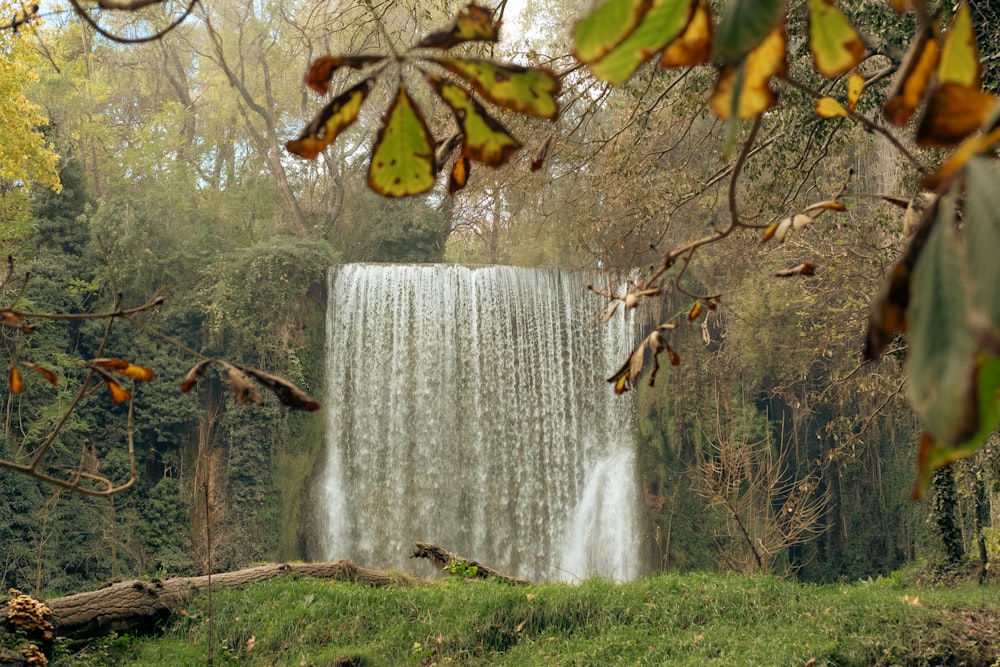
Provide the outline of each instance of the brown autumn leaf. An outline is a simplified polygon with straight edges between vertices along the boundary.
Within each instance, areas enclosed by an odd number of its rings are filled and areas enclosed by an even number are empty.
[[[208,367],[213,363],[214,359],[204,359],[191,368],[186,374],[181,384],[180,389],[182,393],[186,393],[196,385],[203,377]]]
[[[119,383],[109,376],[101,373],[102,378],[107,386],[111,395],[113,403],[120,403],[128,401],[132,398],[132,394],[119,384]]]
[[[471,166],[471,162],[467,156],[462,155],[454,164],[450,173],[448,189],[449,194],[454,194],[464,188],[467,182]]]
[[[464,42],[475,41],[497,42],[500,23],[493,23],[493,10],[474,4],[470,4],[460,12],[450,28],[432,33],[421,40],[417,46],[431,48],[447,49]]]
[[[655,377],[659,369],[658,354],[664,350],[671,348],[663,338],[663,333],[676,329],[676,323],[664,323],[659,326],[648,336],[635,347],[622,367],[606,381],[614,384],[614,390],[619,396],[635,387],[644,367],[647,349],[652,352],[653,364],[648,382],[650,386],[654,386]],[[681,357],[670,351],[671,365],[678,365]]]
[[[1000,126],[997,126],[980,135],[973,135],[965,139],[957,149],[953,151],[934,173],[924,177],[921,182],[922,186],[929,190],[939,190],[952,180],[963,168],[968,161],[977,155],[983,154],[995,149],[1000,142]]]
[[[705,63],[709,59],[714,26],[712,21],[711,8],[706,0],[698,0],[691,17],[687,25],[680,35],[667,45],[663,52],[660,63],[661,67],[692,67]]]
[[[530,169],[532,172],[537,171],[541,168],[548,157],[553,142],[554,134],[549,134],[543,142],[539,145],[534,154],[531,162]]]
[[[365,79],[332,100],[327,106],[323,108],[297,138],[286,142],[286,150],[305,159],[315,159],[346,128],[356,121],[361,106],[372,88],[372,80]]]
[[[24,382],[23,384],[23,379],[16,367],[17,366],[11,366],[9,370],[9,389],[12,394],[20,394],[23,390]]]
[[[246,374],[253,378],[272,392],[283,405],[292,409],[308,411],[315,411],[320,408],[320,404],[307,394],[292,383],[285,379],[254,368],[239,366],[238,368]]]
[[[815,218],[801,213],[797,213],[770,225],[765,230],[761,242],[765,243],[773,238],[778,243],[784,243],[791,231],[801,229],[813,223]]]
[[[332,77],[336,70],[342,67],[347,67],[355,69],[361,69],[365,66],[385,60],[385,56],[339,56],[325,55],[313,62],[305,78],[305,84],[318,93],[324,95],[328,93]]]
[[[883,108],[884,115],[893,125],[902,126],[910,119],[922,100],[928,83],[938,64],[939,48],[932,26],[928,26],[914,38],[892,85],[886,102]]]
[[[667,347],[667,351],[670,358],[670,364],[673,366],[677,366],[681,364],[682,360],[679,354],[668,344]]]
[[[786,45],[787,41],[784,23],[781,23],[754,49],[740,63],[722,68],[709,99],[709,104],[718,118],[728,120],[735,109],[736,117],[742,119],[753,118],[770,108],[776,102],[776,93],[769,87],[769,82],[772,77],[783,77],[786,73]]]
[[[942,83],[935,88],[929,98],[917,130],[916,141],[918,145],[949,148],[960,143],[963,139],[977,130],[983,124],[997,100],[995,96],[976,87],[953,83]]]
[[[863,359],[867,361],[877,361],[897,333],[905,333],[907,324],[907,312],[910,302],[910,287],[913,270],[938,217],[939,199],[935,199],[924,214],[920,223],[897,262],[891,267],[880,291],[871,304],[863,354]]]
[[[804,276],[811,276],[815,275],[816,265],[808,262],[804,262],[796,266],[775,272],[775,277],[789,277],[801,275]]]
[[[24,367],[42,375],[52,386],[58,386],[58,378],[53,372],[35,363],[22,360],[17,362]]]
[[[132,364],[127,359],[117,358],[100,358],[91,360],[90,364],[104,368],[139,381],[150,381],[156,377],[154,371],[149,368]]]
[[[263,405],[263,400],[257,389],[244,372],[235,366],[226,362],[221,362],[226,369],[229,383],[230,392],[237,404],[242,405],[252,404],[258,406]]]

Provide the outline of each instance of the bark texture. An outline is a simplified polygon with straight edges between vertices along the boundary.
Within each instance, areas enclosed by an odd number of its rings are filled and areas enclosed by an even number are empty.
[[[50,620],[58,637],[85,638],[113,632],[140,632],[152,630],[161,622],[192,593],[208,587],[210,578],[212,587],[234,587],[286,576],[303,576],[364,583],[378,586],[416,584],[419,580],[394,573],[360,567],[349,561],[344,560],[336,562],[316,563],[268,564],[231,572],[194,577],[124,581],[108,584],[95,591],[75,594],[46,601],[51,613]],[[7,605],[0,605],[0,628],[10,631]]]

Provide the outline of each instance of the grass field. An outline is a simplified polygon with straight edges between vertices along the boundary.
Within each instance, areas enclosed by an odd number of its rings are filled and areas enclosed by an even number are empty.
[[[930,587],[906,583],[899,576],[848,585],[810,586],[771,577],[698,573],[661,575],[621,585],[594,579],[575,586],[551,584],[522,587],[453,578],[422,586],[380,588],[319,580],[277,580],[244,588],[215,591],[212,602],[214,622],[213,665],[305,666],[490,665],[582,666],[589,665],[1000,665],[1000,586],[968,584]],[[207,664],[209,640],[208,596],[200,594],[171,618],[159,637],[112,637],[84,647],[62,646],[54,665],[142,665],[171,667]]]

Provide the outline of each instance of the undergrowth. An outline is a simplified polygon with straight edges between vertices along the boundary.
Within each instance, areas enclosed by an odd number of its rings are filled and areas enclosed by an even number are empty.
[[[356,666],[437,665],[813,665],[993,665],[1000,656],[1000,598],[996,584],[922,587],[894,577],[848,585],[807,586],[766,576],[745,577],[710,574],[667,574],[622,585],[593,579],[576,586],[551,584],[517,587],[475,579],[453,579],[422,586],[377,588],[362,584],[307,580],[277,580],[239,589],[215,591],[216,665]],[[109,664],[160,666],[204,665],[207,657],[207,601],[200,595],[172,616],[160,636],[115,640],[95,650]],[[95,648],[64,652],[53,664],[59,666],[91,665]]]

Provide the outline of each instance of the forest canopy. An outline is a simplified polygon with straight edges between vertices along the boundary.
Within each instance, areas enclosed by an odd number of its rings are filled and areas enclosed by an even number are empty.
[[[218,558],[233,563],[268,550],[294,551],[295,534],[256,539],[279,510],[267,497],[281,483],[266,469],[280,459],[315,454],[283,445],[308,428],[267,404],[259,418],[228,409],[228,401],[260,403],[260,387],[309,409],[322,382],[315,353],[317,294],[325,267],[336,261],[460,261],[633,269],[629,286],[593,285],[596,318],[636,307],[656,314],[648,335],[609,375],[609,391],[640,393],[643,435],[659,446],[648,502],[663,509],[672,459],[701,453],[705,441],[773,442],[796,461],[788,482],[846,508],[842,485],[859,468],[877,477],[882,444],[899,438],[919,457],[919,492],[936,469],[980,451],[1000,422],[999,204],[998,17],[988,2],[609,0],[584,9],[572,1],[480,4],[165,2],[70,2],[76,20],[51,7],[4,7],[10,22],[0,38],[8,134],[0,141],[3,247],[16,259],[2,286],[8,386],[4,459],[30,465],[51,448],[63,480],[101,474],[113,490],[130,478],[171,518],[211,508],[215,482],[191,464],[217,440],[254,443],[212,463],[221,496],[230,494],[229,528],[252,526]],[[190,567],[194,546],[144,535],[129,545],[130,566]],[[135,421],[88,390],[91,381],[127,406],[133,393],[147,403]],[[65,381],[52,386],[43,371],[77,379],[81,404],[59,425],[73,399]],[[119,371],[139,368],[156,375],[135,393]],[[876,556],[849,554],[830,537],[843,569]],[[81,545],[78,572],[107,571]],[[902,394],[921,420],[920,439],[912,438]],[[71,316],[31,333],[42,314]],[[186,404],[178,394],[182,382],[200,397]],[[116,332],[128,313],[135,336]]]

